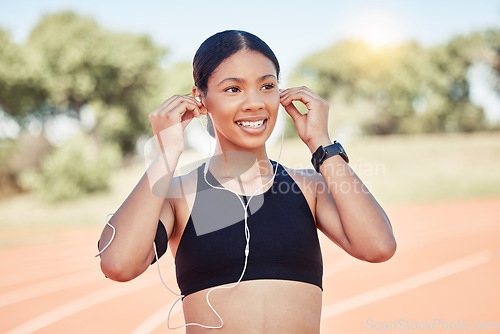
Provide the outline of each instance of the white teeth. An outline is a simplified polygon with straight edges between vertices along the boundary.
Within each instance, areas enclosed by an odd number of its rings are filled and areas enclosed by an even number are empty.
[[[263,125],[264,124],[264,120],[260,120],[260,121],[253,122],[245,121],[241,122],[237,122],[238,125],[246,127],[257,128]]]

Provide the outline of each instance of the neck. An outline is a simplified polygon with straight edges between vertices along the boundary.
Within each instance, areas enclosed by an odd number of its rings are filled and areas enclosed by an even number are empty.
[[[237,178],[244,182],[271,175],[274,173],[273,167],[268,158],[265,145],[256,149],[248,150],[236,150],[225,148],[217,141],[215,152],[209,162],[209,169],[213,176],[220,180],[234,179]]]

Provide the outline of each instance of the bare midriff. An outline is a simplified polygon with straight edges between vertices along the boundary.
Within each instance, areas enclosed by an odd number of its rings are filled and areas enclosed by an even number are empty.
[[[224,321],[223,327],[219,329],[207,329],[197,326],[186,326],[186,334],[211,333],[219,334],[230,333],[248,334],[253,333],[281,333],[312,334],[320,332],[320,323],[322,299],[322,291],[318,286],[307,283],[284,280],[253,280],[240,282],[236,287],[229,289],[216,289],[210,293],[209,301]],[[198,323],[210,326],[220,326],[220,320],[209,307],[206,300],[206,295],[210,289],[205,289],[184,297],[183,308],[186,323]]]

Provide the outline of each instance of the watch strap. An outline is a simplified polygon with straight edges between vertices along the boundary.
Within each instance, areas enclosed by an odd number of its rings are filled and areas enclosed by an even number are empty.
[[[320,167],[325,160],[331,157],[336,155],[340,155],[348,164],[349,160],[345,151],[340,143],[334,140],[334,143],[325,147],[319,146],[317,150],[313,153],[311,161],[316,172],[320,173]]]

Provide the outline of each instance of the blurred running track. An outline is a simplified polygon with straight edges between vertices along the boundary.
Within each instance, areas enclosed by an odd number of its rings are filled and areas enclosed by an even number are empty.
[[[391,220],[398,243],[398,251],[390,261],[380,264],[365,263],[350,257],[325,238],[321,238],[325,269],[324,278],[323,310],[321,332],[346,334],[371,333],[500,333],[500,197],[436,203],[392,206],[385,209]],[[98,258],[94,258],[100,230],[95,228],[63,229],[45,228],[0,231],[0,239],[4,246],[0,248],[0,333],[184,333],[184,330],[168,331],[166,323],[168,311],[175,297],[162,286],[154,265],[133,282],[118,283],[107,280],[100,272]],[[172,256],[164,256],[160,262],[163,276],[170,287],[176,288]],[[181,307],[177,305],[171,321],[175,325],[183,323]]]

